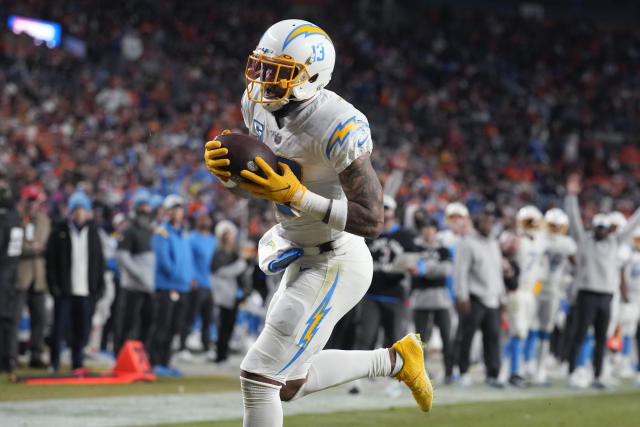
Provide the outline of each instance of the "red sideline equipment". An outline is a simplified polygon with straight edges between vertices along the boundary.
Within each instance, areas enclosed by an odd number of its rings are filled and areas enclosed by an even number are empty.
[[[119,353],[115,367],[110,373],[94,374],[88,373],[87,369],[79,369],[72,372],[72,375],[66,376],[13,377],[11,381],[34,385],[59,385],[63,384],[72,385],[113,384],[128,384],[136,382],[140,382],[155,381],[156,377],[153,373],[147,358],[143,343],[142,342],[129,340],[124,345]]]

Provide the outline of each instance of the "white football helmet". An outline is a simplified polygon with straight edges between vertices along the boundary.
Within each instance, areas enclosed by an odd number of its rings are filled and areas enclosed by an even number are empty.
[[[303,101],[311,98],[329,83],[335,63],[336,55],[332,41],[326,32],[312,23],[297,19],[282,20],[273,25],[265,32],[248,60],[245,75],[247,94],[251,101],[263,104],[268,111],[276,111],[291,101]]]
[[[559,233],[560,234],[566,234],[569,224],[569,218],[565,212],[558,208],[552,208],[547,211],[544,216],[544,219],[547,225],[548,231],[553,234]]]
[[[615,211],[608,214],[611,222],[611,226],[616,228],[612,231],[618,232],[624,228],[627,224],[627,221],[626,217],[622,213],[618,211]]]
[[[611,219],[608,214],[603,213],[599,213],[595,215],[594,215],[592,219],[592,225],[594,228],[599,227],[607,228],[607,229],[611,227]]]
[[[516,219],[519,228],[525,232],[534,232],[538,230],[542,227],[542,221],[543,217],[542,214],[538,208],[532,205],[526,205],[517,212]]]

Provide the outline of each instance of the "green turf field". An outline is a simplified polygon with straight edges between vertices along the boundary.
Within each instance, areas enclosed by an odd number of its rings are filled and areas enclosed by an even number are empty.
[[[389,426],[398,427],[422,425],[456,427],[512,427],[516,426],[565,427],[628,427],[640,425],[640,391],[627,393],[608,393],[561,398],[474,403],[434,406],[431,413],[425,414],[414,408],[397,408],[388,410],[339,412],[326,414],[298,415],[285,418],[285,427],[330,427]],[[229,421],[165,424],[162,427],[236,427],[242,424],[240,420]]]
[[[238,379],[225,376],[217,376],[174,378],[159,378],[155,383],[149,383],[114,385],[28,385],[17,383],[11,383],[6,375],[1,375],[0,380],[0,401],[15,401],[49,399],[53,399],[139,395],[148,395],[236,391],[240,390]],[[29,370],[17,371],[17,375],[31,375],[44,374],[44,371]]]

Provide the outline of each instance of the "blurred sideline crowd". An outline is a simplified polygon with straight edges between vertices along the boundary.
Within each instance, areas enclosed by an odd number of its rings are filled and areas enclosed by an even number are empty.
[[[469,382],[469,363],[483,359],[489,385],[546,383],[546,354],[567,362],[573,386],[585,384],[580,367],[593,357],[595,386],[602,387],[603,358],[630,367],[635,329],[630,290],[640,271],[634,266],[632,230],[593,238],[578,225],[575,206],[563,181],[573,171],[581,171],[580,212],[598,232],[631,215],[639,198],[640,150],[637,145],[639,30],[578,20],[535,19],[461,9],[457,11],[400,1],[390,10],[363,2],[330,2],[330,7],[314,8],[304,1],[275,1],[268,7],[196,2],[187,6],[136,0],[123,5],[100,2],[26,0],[1,11],[62,22],[66,32],[87,43],[84,55],[35,45],[29,37],[11,34],[0,24],[0,168],[5,174],[6,262],[18,262],[15,278],[3,268],[0,286],[15,299],[2,298],[2,370],[10,370],[18,350],[15,327],[26,307],[32,329],[27,350],[33,366],[44,365],[44,337],[49,337],[49,365],[56,371],[62,346],[72,349],[72,368],[83,369],[83,349],[117,351],[127,338],[141,339],[160,374],[172,375],[172,348],[188,359],[187,339],[196,323],[200,331],[198,349],[210,352],[210,359],[225,361],[239,304],[248,330],[255,334],[277,279],[265,278],[255,266],[255,242],[273,223],[273,212],[263,201],[236,199],[207,172],[201,159],[204,142],[228,128],[244,131],[239,104],[246,57],[268,24],[293,15],[314,20],[332,35],[339,56],[330,88],[361,109],[371,122],[375,146],[372,161],[388,195],[388,223],[381,238],[369,243],[377,268],[369,294],[336,331],[330,345],[343,348],[365,348],[382,343],[393,343],[412,321],[427,337],[433,323],[440,329],[446,381]],[[543,221],[540,211],[562,206],[570,219]],[[548,225],[568,230],[567,239],[546,236]],[[617,336],[624,345],[615,353],[605,342]],[[51,315],[45,315],[48,293],[55,301]],[[483,342],[473,344],[477,329],[482,329]],[[625,310],[625,326],[615,319]]]
[[[564,379],[568,387],[607,390],[617,386],[621,380],[634,377],[639,386],[638,362],[640,307],[640,208],[629,218],[617,211],[597,214],[584,224],[578,198],[583,193],[580,175],[570,174],[567,180],[562,207],[553,207],[543,213],[535,205],[524,205],[512,217],[489,206],[472,215],[463,203],[453,202],[445,206],[445,228],[427,211],[419,209],[403,215],[412,219],[401,224],[396,201],[388,195],[384,196],[385,218],[383,231],[377,239],[368,242],[374,261],[373,282],[364,298],[336,327],[329,346],[350,349],[370,349],[377,345],[389,346],[408,330],[415,330],[441,354],[443,366],[437,382],[470,387],[476,379],[468,373],[475,362],[484,364],[485,383],[493,388],[551,386],[554,379]],[[398,391],[394,381],[387,391],[392,395]],[[357,383],[350,392],[359,393],[360,387]],[[438,338],[431,332],[438,329]]]
[[[1,288],[3,334],[0,340],[1,368],[3,372],[12,372],[19,353],[28,353],[30,367],[49,367],[52,372],[59,372],[61,349],[70,348],[71,370],[77,374],[85,373],[84,356],[102,351],[115,357],[127,339],[143,341],[157,375],[182,375],[170,362],[175,349],[183,361],[191,361],[191,353],[187,348],[187,339],[194,333],[200,340],[194,347],[216,363],[226,361],[240,303],[242,302],[244,325],[256,335],[264,311],[263,300],[277,286],[256,268],[256,247],[231,221],[221,220],[213,228],[210,212],[204,207],[196,208],[185,218],[187,205],[181,196],[173,194],[158,200],[143,186],[134,192],[131,215],[116,214],[112,223],[113,231],[109,234],[95,221],[92,200],[81,189],[70,196],[63,217],[51,218],[43,208],[44,195],[37,185],[22,187],[17,205],[8,181],[0,176],[0,246],[4,252]],[[28,340],[21,340],[17,332],[25,328]],[[210,344],[215,337],[215,350]],[[45,353],[45,341],[50,349]]]
[[[487,383],[490,387],[551,385],[551,375],[566,376],[567,386],[608,389],[637,370],[640,341],[640,208],[628,220],[621,212],[597,213],[585,229],[578,199],[582,189],[581,177],[573,173],[567,180],[563,209],[555,207],[543,213],[534,205],[525,205],[511,218],[488,207],[472,215],[464,204],[454,201],[445,207],[445,228],[424,209],[404,210],[405,223],[401,222],[396,199],[384,195],[384,229],[379,237],[367,242],[375,263],[372,283],[363,300],[338,323],[327,347],[345,349],[368,349],[390,345],[413,328],[442,353],[443,375],[437,380],[447,384],[471,385],[470,365],[483,361]],[[70,195],[63,217],[51,219],[44,209],[42,189],[32,184],[22,188],[17,204],[8,180],[0,176],[0,263],[3,272],[0,278],[0,358],[2,372],[12,372],[20,352],[28,354],[30,367],[46,367],[58,373],[62,348],[69,347],[73,374],[85,374],[84,357],[102,350],[116,355],[127,339],[143,341],[156,375],[181,376],[173,361],[191,362],[194,351],[217,363],[227,361],[240,307],[246,332],[240,339],[254,339],[262,326],[269,300],[279,283],[280,276],[266,276],[257,265],[256,243],[228,219],[213,224],[208,208],[187,203],[175,193],[159,199],[142,186],[133,193],[131,214],[115,214],[110,235],[94,219],[92,201],[81,189]],[[19,349],[18,324],[27,311],[30,331],[27,342]],[[358,383],[350,391],[360,393]],[[431,336],[435,327],[440,339]],[[198,343],[186,344],[190,336]],[[54,301],[48,310],[47,299]]]

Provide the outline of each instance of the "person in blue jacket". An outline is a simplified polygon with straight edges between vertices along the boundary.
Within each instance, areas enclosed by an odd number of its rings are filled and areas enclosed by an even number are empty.
[[[191,248],[183,227],[184,211],[184,201],[179,195],[169,195],[164,200],[163,207],[166,211],[166,219],[154,231],[152,239],[152,249],[155,255],[155,274],[156,304],[155,326],[151,344],[150,354],[151,364],[155,367],[156,375],[181,375],[178,371],[169,369],[171,354],[171,346],[173,337],[180,332],[183,326],[185,305],[193,276],[193,264]]]
[[[193,261],[193,278],[186,311],[186,317],[181,334],[181,353],[182,359],[188,361],[191,355],[186,348],[186,339],[190,332],[197,315],[201,317],[201,339],[204,352],[209,352],[210,346],[210,328],[213,310],[212,282],[210,277],[211,261],[218,242],[211,232],[212,222],[208,209],[204,208],[194,213],[194,229],[189,236],[189,243],[192,251]]]

